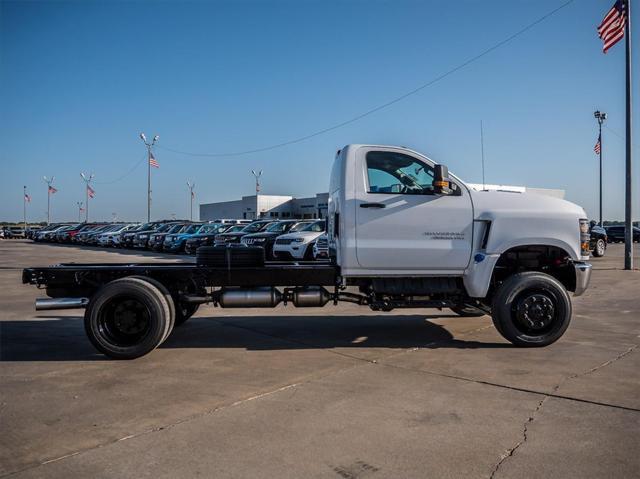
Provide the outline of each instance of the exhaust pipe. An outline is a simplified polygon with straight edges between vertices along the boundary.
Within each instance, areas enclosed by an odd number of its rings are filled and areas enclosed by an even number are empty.
[[[82,297],[83,298],[37,298],[35,301],[35,307],[36,311],[55,310],[69,309],[86,308],[90,299]]]

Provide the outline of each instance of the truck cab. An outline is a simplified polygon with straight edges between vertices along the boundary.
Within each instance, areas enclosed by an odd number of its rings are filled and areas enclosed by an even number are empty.
[[[515,273],[527,271],[543,272],[555,278],[576,295],[583,293],[588,281],[590,266],[585,262],[589,257],[587,216],[582,208],[567,201],[541,195],[507,191],[474,191],[455,175],[449,175],[446,168],[421,154],[402,147],[371,145],[348,145],[337,153],[330,178],[328,233],[331,253],[345,281],[376,289],[376,284],[397,285],[396,289],[429,295],[454,281],[462,293],[490,307],[492,294],[502,280]]]

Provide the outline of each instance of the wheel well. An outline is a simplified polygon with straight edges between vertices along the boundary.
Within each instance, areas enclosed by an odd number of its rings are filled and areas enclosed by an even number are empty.
[[[571,258],[568,252],[559,247],[544,245],[524,245],[512,248],[502,253],[495,266],[492,277],[491,289],[493,289],[508,277],[516,273],[526,271],[538,271],[551,275],[563,284],[568,291],[575,291],[576,283],[575,270],[571,262]]]

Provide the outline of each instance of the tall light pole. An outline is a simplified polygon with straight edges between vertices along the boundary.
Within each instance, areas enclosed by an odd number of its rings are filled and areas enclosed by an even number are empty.
[[[260,186],[259,179],[264,171],[261,170],[257,172],[255,170],[251,170],[251,171],[255,178],[256,184],[256,195],[258,195],[260,190]]]
[[[50,222],[50,202],[51,194],[53,189],[52,184],[55,178],[53,175],[50,179],[46,176],[42,177],[47,184],[47,199],[48,197],[47,206],[47,224],[51,223]]]
[[[151,195],[151,165],[153,157],[151,149],[156,142],[159,138],[158,134],[154,136],[152,141],[148,142],[146,137],[144,133],[140,133],[140,137],[144,143],[147,148],[148,156],[148,182],[147,213],[147,222],[150,222]]]
[[[27,189],[26,185],[24,186],[23,187],[23,225],[25,234],[26,236],[26,204],[28,200],[29,197],[28,197],[26,189]]]
[[[602,152],[603,148],[602,143],[602,126],[603,122],[607,119],[607,114],[598,110],[594,112],[594,116],[598,122],[599,128],[599,134],[597,146],[598,146],[599,162],[599,225],[602,226],[603,224],[602,201],[603,194],[602,187]]]
[[[93,190],[90,186],[90,182],[94,179],[94,174],[91,174],[88,176],[83,173],[79,173],[84,182],[86,187],[85,190],[86,195],[85,200],[86,207],[85,210],[85,222],[88,222],[89,214],[89,198],[93,196]]]
[[[83,210],[83,204],[85,204],[81,201],[77,201],[76,204],[78,208],[78,222],[81,222],[81,213]]]
[[[190,181],[187,181],[187,185],[189,189],[190,193],[190,221],[193,221],[193,202],[195,195],[194,191],[195,185],[195,183],[191,183]]]

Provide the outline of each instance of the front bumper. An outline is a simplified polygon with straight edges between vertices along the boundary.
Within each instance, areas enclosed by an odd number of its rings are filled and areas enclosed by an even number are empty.
[[[592,265],[589,263],[581,261],[574,261],[573,263],[575,270],[576,285],[575,286],[574,296],[579,296],[583,294],[589,286],[592,268]]]

